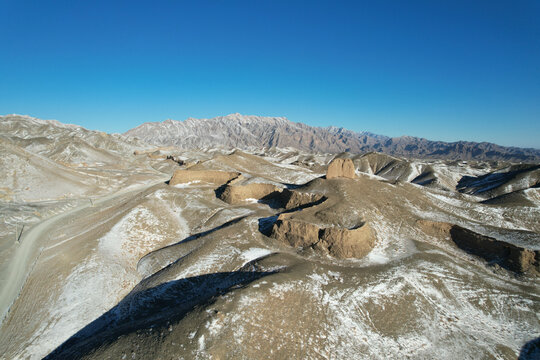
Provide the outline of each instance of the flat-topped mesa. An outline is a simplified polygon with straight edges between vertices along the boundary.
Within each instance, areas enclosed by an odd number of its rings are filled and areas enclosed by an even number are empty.
[[[335,158],[337,159],[332,160],[328,166],[326,177],[327,179],[338,178],[348,178],[352,179],[356,178],[355,169],[354,164],[351,159]]]
[[[366,223],[354,228],[350,229],[335,226],[325,227],[312,223],[296,219],[289,218],[287,214],[281,214],[272,229],[271,236],[276,239],[289,245],[295,247],[308,248],[310,247],[317,251],[327,254],[340,259],[351,258],[361,258],[368,254],[375,247],[376,238],[374,233],[370,226]]]
[[[172,177],[169,182],[169,185],[173,186],[179,184],[185,184],[195,182],[207,183],[216,185],[220,186],[228,183],[235,179],[239,178],[241,174],[237,172],[231,172],[212,170],[188,170],[180,169],[175,171]]]

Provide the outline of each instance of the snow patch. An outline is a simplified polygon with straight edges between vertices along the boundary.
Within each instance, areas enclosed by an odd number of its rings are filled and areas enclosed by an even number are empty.
[[[244,261],[243,265],[244,265],[249,262],[260,258],[270,254],[273,252],[269,250],[261,248],[250,248],[242,253],[241,256]]]

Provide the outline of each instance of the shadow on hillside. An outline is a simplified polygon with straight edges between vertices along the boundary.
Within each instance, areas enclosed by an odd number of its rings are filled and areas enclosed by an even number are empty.
[[[304,209],[319,205],[329,199],[325,195],[320,199],[315,201],[300,205],[290,209],[279,212],[273,216],[263,218],[259,218],[258,222],[258,226],[259,232],[266,236],[270,236],[271,234],[273,225],[281,214],[290,213],[300,211]]]
[[[257,279],[276,273],[276,271],[256,271],[255,266],[249,263],[244,266],[242,271],[208,274],[172,281],[147,289],[141,289],[144,280],[129,294],[113,308],[86,326],[48,355],[44,359],[77,359],[98,349],[112,344],[121,336],[130,334],[142,329],[155,328],[164,328],[170,323],[178,322],[196,306],[211,303],[215,297],[246,286]]]
[[[522,347],[519,355],[518,360],[535,360],[540,359],[540,337],[538,337],[528,342]]]
[[[201,232],[193,234],[185,238],[178,242],[164,247],[159,249],[159,250],[175,246],[182,243],[186,243],[208,235],[213,234],[212,233],[222,229],[226,228],[235,224],[241,221],[246,218],[247,218],[247,215],[243,216],[240,216],[230,220],[222,224],[208,230]]]
[[[275,222],[277,221],[278,217],[277,215],[273,216],[258,219],[258,226],[259,232],[266,236],[270,236],[272,231],[272,228]]]

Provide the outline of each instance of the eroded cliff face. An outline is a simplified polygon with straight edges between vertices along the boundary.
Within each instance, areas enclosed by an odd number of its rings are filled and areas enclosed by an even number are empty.
[[[457,225],[444,222],[439,222],[427,220],[418,220],[418,225],[425,233],[433,236],[451,240],[460,248],[491,263],[496,263],[503,267],[518,273],[531,272],[539,272],[539,268],[540,252],[524,248],[483,235]]]
[[[347,229],[335,227],[324,228],[319,243],[317,243],[316,247],[328,251],[329,254],[337,258],[361,258],[368,254],[372,250],[376,243],[376,237],[374,232],[370,225],[366,223],[352,229]]]
[[[249,200],[257,200],[270,199],[280,194],[282,190],[276,186],[271,184],[257,183],[250,183],[252,184],[240,185],[230,185],[226,186],[219,196],[220,199],[230,204],[239,204]]]
[[[317,251],[340,259],[349,258],[361,258],[371,251],[375,244],[376,240],[375,234],[368,224],[362,224],[356,228],[350,229],[338,227],[326,227],[296,219],[291,218],[286,214],[281,214],[274,225],[272,231],[271,236],[278,240],[296,248],[311,248]]]
[[[283,214],[278,217],[278,219],[272,229],[271,236],[282,242],[286,243],[295,248],[301,247],[302,248],[310,247],[318,243],[319,239],[319,234],[323,229],[315,224],[299,220],[289,219]]]
[[[345,158],[347,159],[335,158],[328,166],[326,177],[327,179],[340,178],[340,177],[353,179],[356,177],[354,164],[351,159]]]
[[[310,206],[324,202],[327,198],[322,194],[298,191],[285,188],[281,188],[271,184],[259,183],[249,183],[251,184],[240,185],[230,184],[224,185],[221,191],[218,191],[218,197],[222,200],[230,204],[240,204],[249,201],[255,200],[265,202],[276,208],[282,208],[286,210],[301,209],[305,207]]]

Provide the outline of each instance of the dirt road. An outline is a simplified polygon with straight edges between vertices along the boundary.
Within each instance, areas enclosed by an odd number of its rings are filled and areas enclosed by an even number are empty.
[[[51,217],[35,225],[22,234],[17,248],[14,255],[10,260],[6,276],[0,287],[0,326],[8,313],[10,308],[19,295],[22,288],[35,263],[39,257],[41,250],[46,244],[49,239],[48,234],[58,224],[67,218],[72,216],[76,216],[91,206],[98,206],[103,202],[131,193],[139,193],[147,189],[168,179],[169,177],[157,180],[148,183],[133,185],[127,188],[106,196],[96,199],[82,200],[83,204],[70,210]]]

